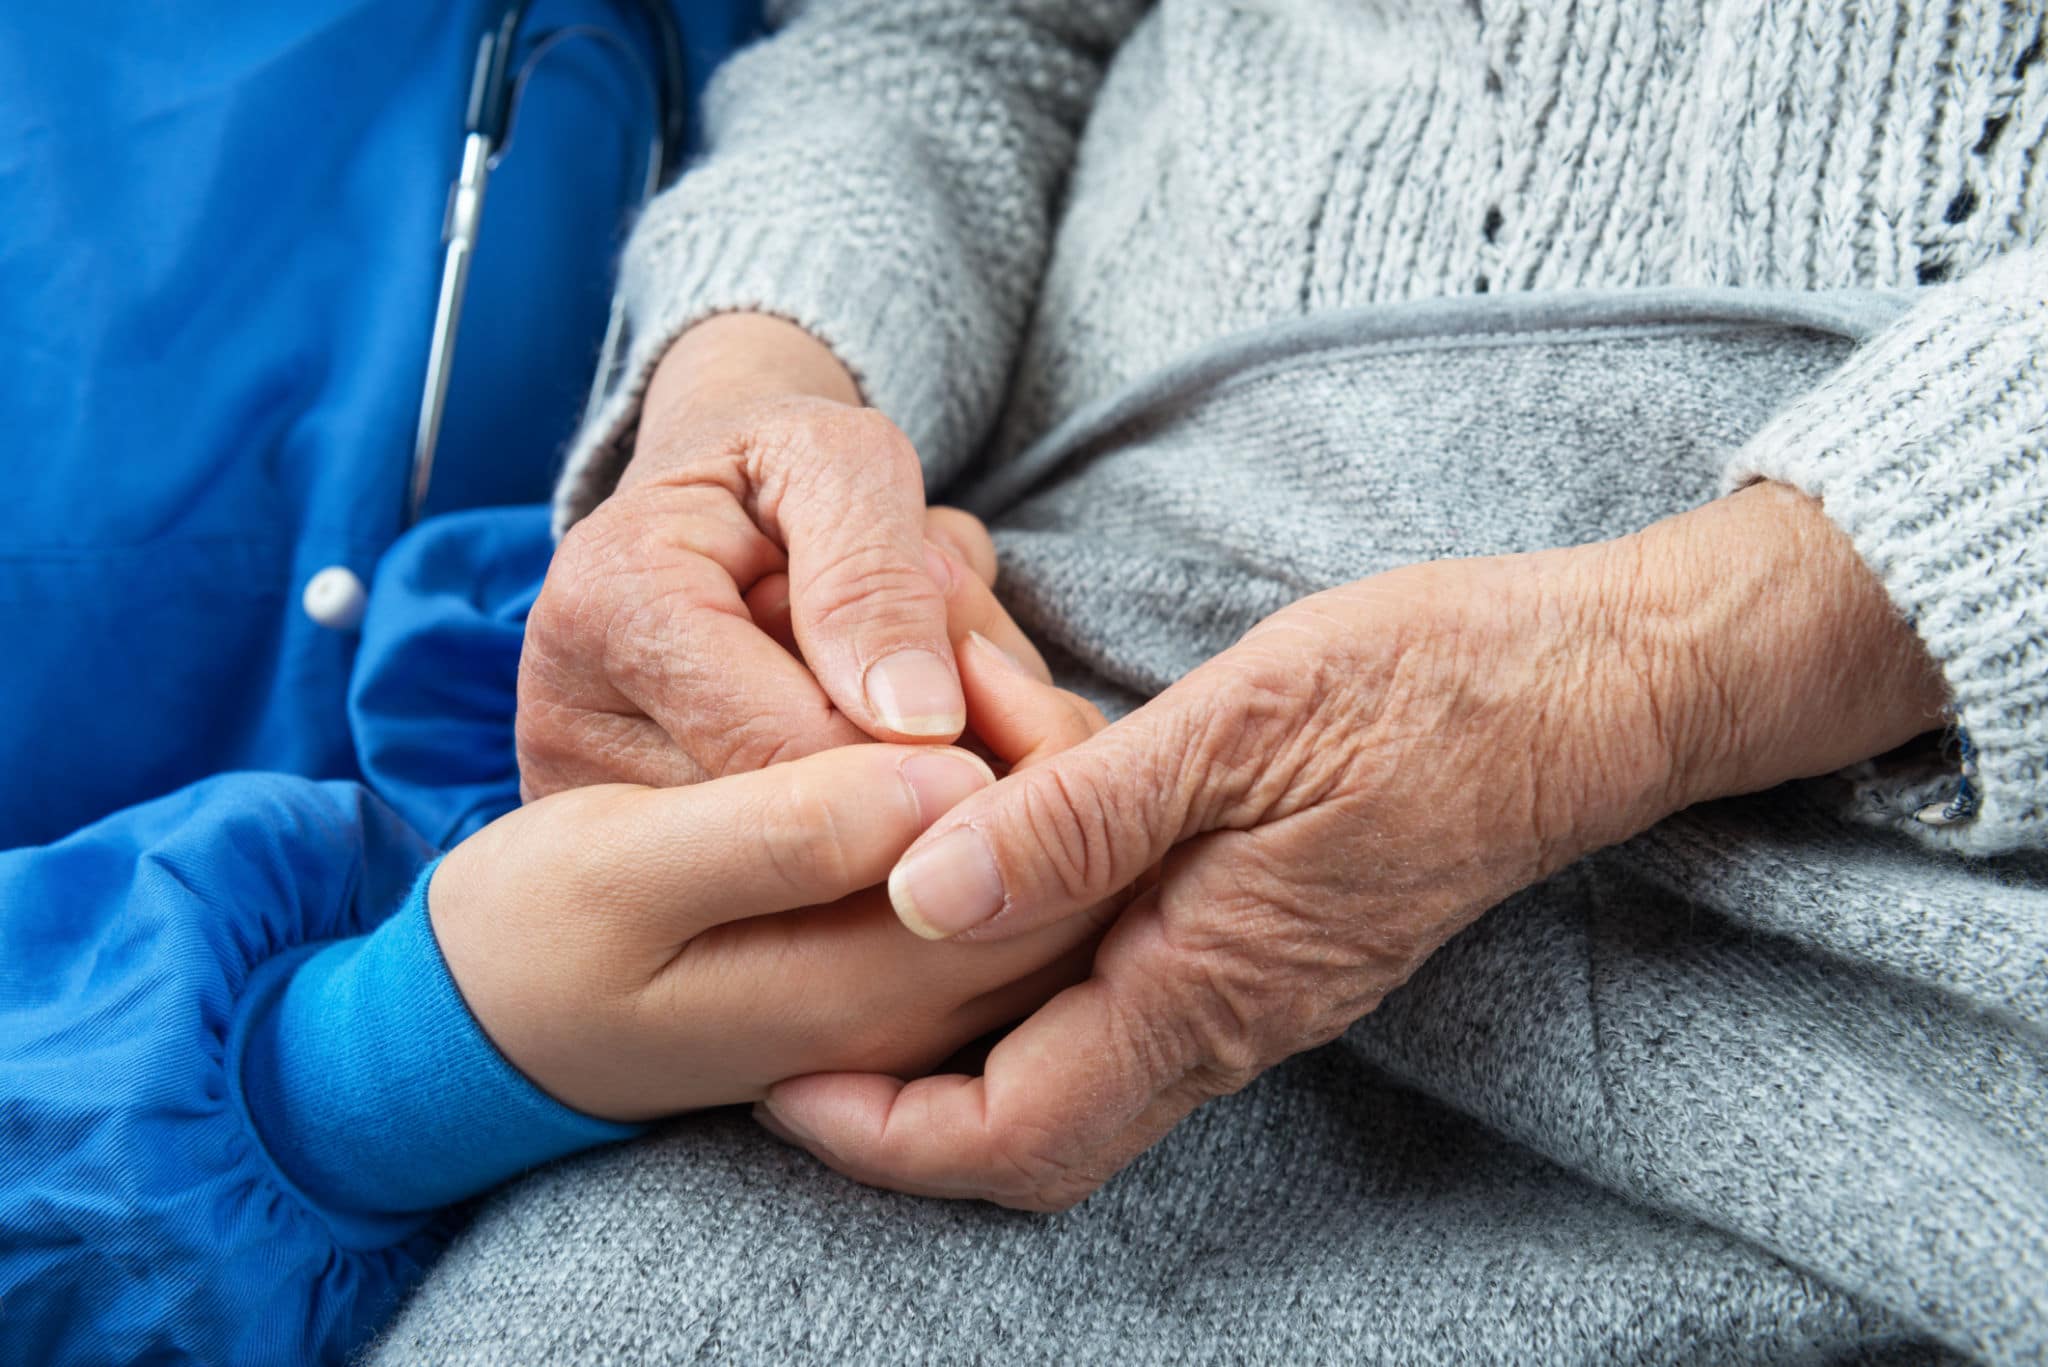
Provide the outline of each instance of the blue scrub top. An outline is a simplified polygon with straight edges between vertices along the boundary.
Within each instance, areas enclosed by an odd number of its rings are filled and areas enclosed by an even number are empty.
[[[417,0],[312,0],[208,10],[77,0],[0,10],[0,432],[6,433],[0,540],[0,847],[50,840],[109,812],[228,768],[272,769],[316,777],[360,777],[344,698],[359,636],[315,623],[299,606],[308,579],[340,565],[367,583],[398,532],[440,263],[442,206],[460,154],[462,110],[476,37],[498,14],[497,4],[418,5]],[[603,47],[579,43],[539,69],[490,194],[429,512],[542,500],[588,384],[627,200],[649,115],[637,78]],[[678,3],[697,81],[752,29],[752,4]],[[540,0],[533,26],[595,20],[636,32],[600,0]]]

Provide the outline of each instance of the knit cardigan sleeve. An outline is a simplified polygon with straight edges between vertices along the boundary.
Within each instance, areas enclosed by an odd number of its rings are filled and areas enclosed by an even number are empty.
[[[1985,855],[2048,847],[2048,243],[2004,255],[1951,285],[1936,288],[1821,385],[1779,414],[1734,456],[1727,473],[1731,488],[1763,477],[1789,483],[1816,497],[1882,580],[1894,604],[1920,635],[1947,678],[1960,767],[1929,783],[1901,766],[1867,765],[1853,777],[1862,814],[1960,852]]]
[[[608,495],[631,453],[642,391],[669,343],[692,324],[718,312],[761,311],[792,320],[826,343],[854,375],[866,400],[902,427],[922,456],[929,486],[956,473],[993,423],[1048,250],[1057,197],[1108,56],[1147,6],[1136,0],[799,0],[779,7],[786,22],[773,37],[729,62],[708,93],[706,157],[642,216],[624,254],[620,289],[631,338],[626,364],[572,446],[554,503],[558,535]]]

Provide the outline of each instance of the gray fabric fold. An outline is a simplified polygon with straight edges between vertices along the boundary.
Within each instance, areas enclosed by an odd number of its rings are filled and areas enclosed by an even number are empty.
[[[2037,1361],[2048,1352],[2048,864],[2039,854],[1966,864],[1859,822],[1841,784],[1819,782],[1690,812],[1519,895],[1477,922],[1346,1036],[1202,1111],[1075,1213],[1048,1218],[884,1195],[854,1187],[728,1115],[683,1120],[647,1142],[559,1165],[496,1198],[392,1327],[376,1361],[1632,1362]],[[1897,311],[1888,297],[1679,294],[1427,306],[1286,325],[1204,353],[1073,419],[975,496],[994,515],[1006,597],[1072,684],[1119,708],[1152,693],[1299,594],[1417,559],[1521,550],[1616,535],[1715,496],[1727,457]]]

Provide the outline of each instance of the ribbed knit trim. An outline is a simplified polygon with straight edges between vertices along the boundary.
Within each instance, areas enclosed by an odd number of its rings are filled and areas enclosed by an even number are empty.
[[[630,1137],[639,1128],[600,1120],[565,1107],[542,1092],[498,1052],[469,1011],[443,960],[427,913],[427,890],[438,861],[423,871],[403,908],[370,935],[335,943],[252,981],[239,1013],[231,1070],[262,1146],[288,1183],[326,1220],[344,1246],[375,1247],[412,1224],[403,1217],[472,1196],[523,1170],[581,1149]]]
[[[618,382],[575,439],[554,499],[554,527],[557,537],[610,494],[630,457],[645,389],[665,352],[683,331],[713,315],[744,311],[775,315],[803,327],[833,351],[854,375],[865,399],[903,427],[921,452],[937,445],[941,422],[925,395],[888,380],[944,365],[940,347],[908,364],[865,365],[886,343],[899,352],[905,338],[935,338],[935,333],[899,316],[907,291],[876,273],[871,255],[853,250],[832,251],[799,225],[752,220],[677,224],[667,215],[643,228],[630,253],[626,289],[632,344]]]
[[[781,33],[729,61],[705,95],[706,158],[648,208],[627,249],[620,290],[633,340],[619,380],[574,444],[556,502],[556,526],[563,529],[610,491],[630,449],[640,397],[659,358],[679,332],[713,313],[756,310],[792,321],[823,341],[851,371],[866,401],[902,428],[923,460],[928,488],[937,491],[984,441],[1004,401],[1020,335],[1036,299],[1056,204],[1108,55],[1151,6],[1142,0],[1049,6],[915,1],[907,13],[862,3],[794,6]]]
[[[1912,819],[1929,801],[1924,785],[1902,781],[1893,801],[1877,803],[1891,821],[1933,844],[1983,855],[2048,844],[2048,360],[2048,247],[2015,252],[1953,286],[1933,290],[1899,323],[1856,354],[1835,376],[1779,415],[1735,456],[1726,475],[1731,488],[1763,477],[1783,481],[1814,495],[1856,546],[1939,664],[1952,694],[1954,721],[1974,751],[1976,811],[1951,808],[1949,825]]]
[[[978,418],[965,402],[966,391],[991,388],[992,375],[964,382],[960,343],[941,323],[959,317],[976,288],[945,268],[959,253],[931,252],[922,270],[903,238],[881,241],[842,225],[693,211],[687,182],[681,198],[653,205],[629,246],[621,282],[633,341],[619,378],[571,446],[554,501],[554,531],[559,536],[610,494],[631,455],[645,389],[667,348],[683,331],[708,317],[729,312],[761,312],[794,322],[827,346],[852,374],[865,400],[901,427],[923,459],[928,485],[935,486],[956,472],[975,437]],[[935,306],[939,295],[950,296],[948,308]]]

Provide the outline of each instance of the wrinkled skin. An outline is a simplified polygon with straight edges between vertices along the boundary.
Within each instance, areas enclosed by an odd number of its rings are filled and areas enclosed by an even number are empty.
[[[998,948],[922,942],[898,922],[879,883],[896,857],[931,820],[994,777],[980,757],[949,747],[864,744],[676,789],[597,784],[530,802],[452,850],[435,873],[428,899],[436,937],[464,999],[501,1052],[556,1100],[605,1119],[642,1120],[697,1108],[757,1100],[778,1080],[829,1069],[927,1070],[989,1030],[1016,1020],[1084,973],[1104,912],[1049,925]],[[1100,713],[992,644],[977,628],[1002,616],[987,587],[966,565],[951,566],[952,623],[974,740],[1002,767],[1022,773],[1101,728]],[[761,623],[772,639],[789,630],[769,609]]]
[[[1693,802],[1817,774],[1878,754],[1940,723],[1946,698],[1938,672],[1856,552],[1809,498],[1763,484],[1615,541],[1518,557],[1416,565],[1302,600],[1114,726],[965,800],[918,839],[889,875],[892,908],[909,930],[994,959],[1011,941],[1123,903],[1087,971],[998,1044],[977,1076],[849,1067],[774,1084],[755,1114],[772,1129],[863,1182],[1051,1210],[1081,1200],[1193,1108],[1369,1012],[1447,938],[1516,890]],[[925,509],[914,451],[886,420],[858,408],[854,382],[819,343],[775,319],[738,316],[698,324],[674,345],[650,387],[634,455],[619,490],[565,540],[530,624],[520,692],[519,755],[530,796],[585,782],[692,783],[861,740],[948,740],[960,731],[943,678],[895,723],[866,696],[879,661],[922,652],[953,670],[943,628],[943,569],[918,568],[933,545],[992,580],[994,559],[977,527]],[[1005,635],[1002,646],[1036,669],[1028,641]]]
[[[1159,880],[1124,911],[1101,943],[1088,980],[1061,993],[993,1050],[981,1075],[916,1079],[854,1074],[800,1079],[772,1089],[762,1122],[862,1182],[1049,1211],[1081,1200],[1201,1102],[1239,1088],[1276,1061],[1333,1038],[1405,981],[1438,946],[1490,907],[1590,850],[1625,838],[1691,802],[1828,770],[1895,746],[1940,720],[1941,681],[1852,549],[1802,495],[1764,485],[1619,542],[1537,555],[1413,566],[1302,600],[1093,740],[968,799],[924,835],[891,877],[898,913],[926,935],[951,931],[991,950],[1134,882],[1163,857]],[[923,858],[967,831],[988,878],[983,906],[956,865],[934,881]]]
[[[674,346],[650,386],[633,454],[616,492],[570,530],[559,547],[529,620],[520,674],[516,737],[524,797],[533,798],[591,783],[688,784],[866,740],[944,742],[960,735],[965,720],[948,631],[943,559],[966,565],[985,582],[994,581],[995,557],[984,528],[965,513],[926,508],[920,465],[909,441],[884,416],[860,406],[852,382],[815,340],[777,320],[734,316],[701,323]],[[867,697],[878,663],[918,660],[935,697],[894,719]],[[999,612],[982,625],[995,642],[1036,669],[1043,664],[1024,635]],[[761,623],[769,615],[784,623],[781,643]]]

